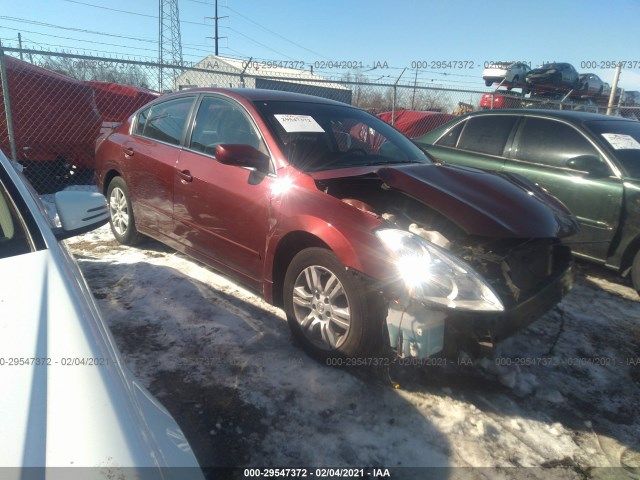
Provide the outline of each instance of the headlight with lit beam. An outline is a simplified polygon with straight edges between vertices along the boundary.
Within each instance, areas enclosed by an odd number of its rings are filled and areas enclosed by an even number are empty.
[[[410,295],[415,299],[440,305],[453,309],[473,311],[504,311],[504,306],[491,287],[485,282],[483,278],[468,265],[445,250],[412,233],[397,229],[381,229],[375,233],[391,255],[398,270],[400,277],[405,284]]]

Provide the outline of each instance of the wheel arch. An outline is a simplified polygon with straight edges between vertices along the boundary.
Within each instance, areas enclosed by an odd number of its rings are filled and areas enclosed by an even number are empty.
[[[119,176],[122,177],[121,173],[115,169],[110,169],[105,175],[101,187],[101,193],[106,196],[107,195],[107,191],[110,183],[113,179],[114,178]]]
[[[315,247],[325,248],[334,253],[342,264],[359,272],[363,272],[364,266],[369,264],[362,252],[358,253],[358,249],[353,246],[361,243],[351,236],[347,236],[335,226],[321,219],[313,217],[303,217],[296,220],[296,228],[291,228],[273,245],[273,249],[268,250],[265,266],[265,296],[267,300],[278,306],[282,306],[282,288],[287,269],[294,256],[306,248]]]
[[[289,265],[294,257],[301,251],[307,248],[316,247],[332,250],[327,243],[317,236],[308,232],[299,230],[290,232],[281,239],[276,246],[273,254],[272,275],[271,277],[273,286],[271,296],[271,300],[273,304],[279,307],[283,307],[283,288],[285,276]]]
[[[635,255],[640,251],[640,235],[637,235],[627,246],[621,259],[619,271],[624,275],[629,273],[633,263]]]

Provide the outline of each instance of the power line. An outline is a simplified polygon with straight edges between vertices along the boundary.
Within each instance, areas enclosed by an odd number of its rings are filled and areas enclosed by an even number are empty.
[[[33,31],[8,27],[2,27],[9,30],[11,30],[26,33],[56,38],[73,41],[101,45],[105,45],[115,47],[132,49],[139,50],[152,51],[157,52],[157,49],[152,49],[144,48],[136,46],[122,45],[108,43],[91,40],[86,40],[69,37],[60,36],[51,34],[47,34]],[[34,43],[38,43],[33,40],[29,40]],[[74,47],[68,47],[71,48],[76,48]]]
[[[67,2],[100,9],[133,15],[150,18],[158,20],[158,16],[129,11],[111,8],[79,1],[77,0],[62,0]],[[184,20],[181,20],[180,23],[186,23],[195,25],[206,26],[210,26],[209,24],[202,22],[196,22]]]
[[[157,40],[146,39],[114,34],[83,29],[68,27],[25,19],[14,17],[0,16],[0,20],[4,20],[41,26],[66,30],[84,33],[107,36],[117,38],[119,38],[157,44]]]
[[[322,58],[329,59],[325,56],[307,48],[293,41],[274,31],[247,17],[236,10],[228,6],[226,6],[227,9],[233,12],[237,15],[254,24],[272,34],[306,51],[318,56]],[[196,1],[192,0],[190,1]]]
[[[291,60],[295,60],[294,58],[289,56],[270,47],[246,35],[241,32],[230,27],[228,27],[229,29],[237,34],[242,36],[255,43],[271,51]]]

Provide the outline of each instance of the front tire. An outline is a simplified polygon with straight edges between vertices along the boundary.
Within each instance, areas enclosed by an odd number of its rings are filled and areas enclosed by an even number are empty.
[[[632,284],[634,289],[640,294],[640,249],[635,255],[632,266],[631,273]]]
[[[110,214],[110,224],[112,232],[117,241],[122,244],[132,246],[141,242],[142,237],[137,230],[128,188],[122,177],[114,177],[109,184],[107,192],[107,196]]]
[[[382,329],[386,308],[380,294],[372,290],[366,282],[346,269],[333,252],[323,248],[308,248],[298,253],[293,259],[289,266],[285,277],[283,289],[285,310],[292,333],[306,351],[313,357],[320,360],[338,357],[351,357],[367,355],[380,349],[382,344]]]

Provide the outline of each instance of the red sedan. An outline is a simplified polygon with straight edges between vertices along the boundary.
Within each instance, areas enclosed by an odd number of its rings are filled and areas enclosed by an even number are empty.
[[[164,96],[142,108],[97,145],[97,183],[110,202],[112,232],[120,243],[131,245],[148,235],[236,278],[269,301],[284,308],[293,333],[307,351],[317,357],[360,356],[392,350],[398,355],[419,357],[489,346],[533,321],[559,301],[572,284],[571,254],[559,239],[575,232],[577,223],[562,204],[522,178],[439,164],[391,126],[359,109],[338,102],[293,93],[247,89],[197,89]]]

